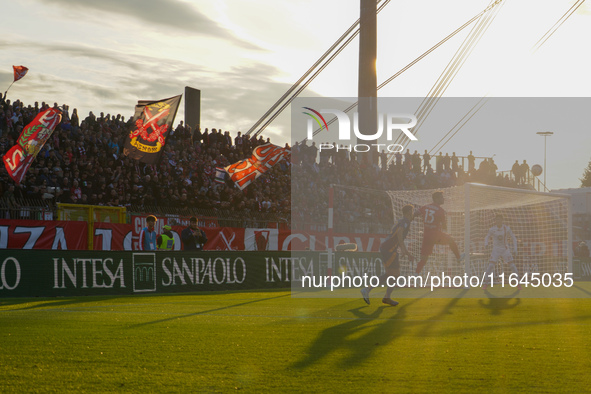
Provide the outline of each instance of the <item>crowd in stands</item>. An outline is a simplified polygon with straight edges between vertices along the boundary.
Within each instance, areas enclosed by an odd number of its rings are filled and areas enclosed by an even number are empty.
[[[368,160],[368,154],[356,154],[345,149],[319,150],[315,143],[296,143],[292,148],[291,163],[282,162],[242,191],[227,180],[224,184],[215,183],[215,170],[251,156],[254,147],[267,143],[270,139],[244,137],[239,131],[235,137],[220,129],[192,129],[181,122],[170,132],[161,162],[156,165],[148,165],[126,157],[123,153],[125,139],[133,125],[131,119],[102,113],[97,117],[91,112],[82,120],[74,108],[70,114],[68,106],[53,104],[63,112],[63,119],[38,155],[22,183],[16,186],[5,171],[0,171],[0,194],[3,204],[16,208],[22,199],[79,204],[122,206],[136,210],[170,207],[233,212],[272,212],[303,222],[326,222],[328,185],[337,184],[380,190],[400,190],[431,189],[460,185],[467,181],[514,187],[524,179],[522,173],[515,172],[515,179],[497,175],[497,167],[492,158],[480,159],[478,166],[472,152],[466,157],[439,153],[436,157],[407,150],[390,159],[383,150],[375,160]],[[0,106],[0,155],[4,155],[16,142],[22,130],[40,111],[50,107],[45,103],[26,106],[18,100],[11,103],[8,99]],[[356,202],[352,200],[343,211],[355,212]],[[292,194],[296,200],[295,211],[291,212]]]
[[[255,139],[241,136],[240,132],[233,139],[228,131],[217,129],[192,130],[181,122],[170,132],[161,162],[156,165],[148,165],[129,158],[123,155],[124,140],[133,124],[120,115],[114,116],[102,113],[97,117],[91,112],[82,120],[74,108],[70,114],[68,107],[53,105],[63,111],[63,119],[36,158],[22,183],[16,186],[5,170],[0,171],[0,194],[4,204],[14,208],[24,199],[66,203],[132,207],[137,210],[171,207],[248,212],[274,212],[288,214],[290,207],[290,179],[289,168],[286,164],[275,166],[265,177],[261,177],[242,192],[229,181],[223,184],[215,183],[215,167],[222,167],[251,156],[253,148],[266,143],[262,136]],[[0,107],[0,155],[4,155],[16,142],[22,130],[40,111],[50,107],[45,103],[25,106],[18,100],[12,103],[8,100]]]
[[[310,144],[295,144],[292,148],[292,160],[294,167],[292,174],[292,223],[326,223],[328,208],[328,189],[331,184],[352,186],[358,188],[378,190],[404,190],[435,189],[461,185],[467,182],[473,182],[508,187],[520,187],[523,177],[518,181],[507,175],[499,175],[493,158],[480,158],[477,166],[477,158],[471,153],[465,157],[458,157],[455,152],[451,155],[440,152],[434,158],[426,151],[421,155],[415,150],[413,154],[408,150],[390,156],[383,150],[372,160],[367,153],[357,153],[342,146],[338,149],[318,149],[327,146],[337,147],[335,143],[324,143],[317,146],[314,142]],[[389,199],[377,194],[369,196],[367,191],[363,193],[350,192],[343,198],[335,198],[334,205],[335,225],[346,223],[355,224],[355,230],[364,230],[362,224],[366,222],[378,223],[383,221],[386,228],[391,225],[391,207]]]

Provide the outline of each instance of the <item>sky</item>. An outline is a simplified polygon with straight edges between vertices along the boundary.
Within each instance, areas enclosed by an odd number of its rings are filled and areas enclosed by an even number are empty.
[[[11,87],[7,97],[32,105],[35,101],[64,104],[77,109],[83,119],[90,111],[131,116],[138,100],[157,100],[183,93],[185,85],[202,90],[201,127],[246,132],[359,16],[359,0],[100,0],[20,0],[3,4],[3,21],[0,27],[0,90],[4,91],[12,81],[12,65],[25,65],[30,73]],[[591,97],[591,57],[588,40],[591,35],[591,3],[585,2],[538,50],[532,50],[536,43],[577,0],[504,0],[495,18],[444,93],[442,97],[525,97],[582,98]],[[514,126],[510,120],[493,135],[480,130],[477,122],[468,122],[443,150],[466,156],[471,149],[476,156],[493,157],[500,170],[509,170],[515,160],[526,160],[531,165],[544,163],[544,140],[536,131],[554,131],[554,136],[547,138],[547,184],[550,189],[579,187],[583,171],[591,159],[591,127],[583,113],[577,128],[570,122],[560,123],[561,112],[557,110],[554,120],[547,125],[537,119]],[[485,8],[491,0],[392,0],[378,16],[377,76],[381,83]],[[425,97],[469,32],[468,27],[379,91],[379,97]],[[299,97],[355,97],[357,93],[358,40],[354,40],[308,87]],[[290,108],[262,133],[279,146],[290,141]],[[449,129],[442,126],[442,130],[420,134],[419,142],[408,144],[410,151],[431,149]],[[177,122],[183,119],[183,109],[177,115]]]

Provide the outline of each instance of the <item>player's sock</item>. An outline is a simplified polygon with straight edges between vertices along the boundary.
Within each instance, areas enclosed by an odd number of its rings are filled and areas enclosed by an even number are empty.
[[[455,242],[451,242],[449,246],[452,251],[457,259],[458,260],[462,259],[457,245]]]
[[[426,264],[427,261],[426,260],[422,260],[418,262],[416,270],[416,274],[420,274],[422,270]]]
[[[386,273],[378,278],[379,279],[379,283],[384,283],[388,275]],[[376,287],[369,286],[366,288],[368,293]],[[379,284],[378,285],[379,288]]]
[[[388,287],[384,296],[384,298],[391,298],[391,295],[394,289],[393,287]]]
[[[516,265],[513,263],[511,263],[509,267],[510,267],[511,271],[518,277],[518,282],[519,282],[518,270],[517,269]],[[517,287],[518,290],[521,290],[522,288],[520,283],[518,283]]]
[[[360,291],[365,302],[369,305],[370,303],[369,294],[369,290],[368,292],[367,288],[364,288],[360,290]]]
[[[485,272],[485,280],[487,280],[488,279],[490,274],[494,272],[495,264],[491,262],[490,262]],[[490,284],[492,284],[492,280],[491,279]]]
[[[518,275],[518,271],[516,265],[513,263],[511,263],[510,266],[510,268],[514,274],[515,273],[517,275]]]

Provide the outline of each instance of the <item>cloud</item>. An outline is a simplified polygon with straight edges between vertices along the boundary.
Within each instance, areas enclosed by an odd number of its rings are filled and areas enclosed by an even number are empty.
[[[114,65],[127,67],[138,71],[140,67],[137,61],[137,56],[133,59],[126,55],[120,52],[94,47],[76,44],[57,44],[48,42],[44,43],[25,41],[12,42],[0,40],[0,49],[11,49],[16,46],[20,49],[38,52],[38,53],[45,52],[47,55],[54,54],[66,55],[66,58],[73,57],[83,57],[95,60],[108,61]]]
[[[273,80],[273,76],[279,74],[280,70],[272,66],[258,63],[234,68],[228,71],[217,74],[213,76],[208,73],[189,69],[191,65],[180,63],[176,65],[183,71],[174,74],[184,76],[184,78],[174,77],[173,81],[169,75],[153,73],[149,80],[141,79],[134,75],[128,75],[120,80],[120,85],[126,89],[132,89],[141,98],[152,99],[168,97],[183,91],[185,86],[190,86],[202,90],[201,110],[204,127],[220,127],[232,130],[246,130],[280,97],[284,94],[291,85]],[[155,70],[159,66],[154,65]]]
[[[200,34],[229,41],[238,46],[253,50],[260,50],[261,48],[238,37],[189,4],[176,0],[36,0],[49,5],[66,7],[86,12],[99,11],[132,17],[152,28],[156,25],[180,30],[194,34]]]
[[[581,7],[580,5],[576,12],[577,14],[582,15],[591,15],[591,6],[585,3],[583,3]]]
[[[26,86],[21,83],[23,89],[13,89],[12,99],[20,98],[25,104],[31,104],[35,101],[57,102],[78,109],[82,117],[90,111],[115,114],[119,113],[126,117],[131,116],[137,99],[161,99],[183,93],[186,85],[202,90],[201,116],[203,128],[221,128],[225,130],[246,132],[289,88],[291,84],[278,81],[278,76],[283,74],[280,69],[268,64],[256,62],[245,63],[225,71],[220,71],[177,59],[145,56],[134,56],[114,50],[83,45],[59,43],[55,44],[25,41],[9,42],[0,40],[0,49],[7,48],[11,45],[39,54],[47,65],[55,59],[68,59],[66,69],[61,69],[59,75],[38,65],[27,75]],[[271,137],[274,143],[282,144],[289,141],[290,120],[288,107],[262,134]],[[0,71],[0,81],[8,84],[12,77],[10,72]],[[84,68],[90,62],[80,62],[78,58],[91,58],[92,68]],[[183,120],[184,108],[180,107],[176,122]],[[111,64],[118,68],[116,73],[111,73]],[[307,90],[305,96],[315,95]]]

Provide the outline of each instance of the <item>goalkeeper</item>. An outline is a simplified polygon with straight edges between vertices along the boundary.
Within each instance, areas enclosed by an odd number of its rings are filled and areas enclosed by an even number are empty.
[[[508,225],[504,224],[504,218],[502,214],[497,214],[495,218],[495,225],[489,229],[488,233],[485,237],[484,244],[486,248],[492,238],[493,243],[490,257],[490,261],[485,273],[485,277],[488,277],[493,271],[498,260],[502,258],[505,263],[508,264],[513,273],[518,274],[517,268],[513,260],[513,256],[509,247],[510,245],[510,240],[512,240],[512,248],[513,254],[517,254],[517,239]],[[486,289],[487,285],[483,283],[483,288]],[[521,289],[520,284],[517,289]]]
[[[380,283],[384,283],[388,277],[396,277],[400,275],[400,265],[398,249],[399,247],[403,255],[407,255],[412,262],[414,258],[406,248],[404,241],[410,229],[410,226],[413,219],[413,213],[414,209],[412,205],[407,205],[402,208],[403,216],[393,228],[389,236],[382,244],[380,248],[383,263],[385,270],[385,274],[380,277]],[[398,302],[391,299],[391,294],[394,288],[389,286],[382,301],[386,305],[397,306]],[[370,305],[369,293],[374,288],[368,287],[361,290],[364,301]]]

